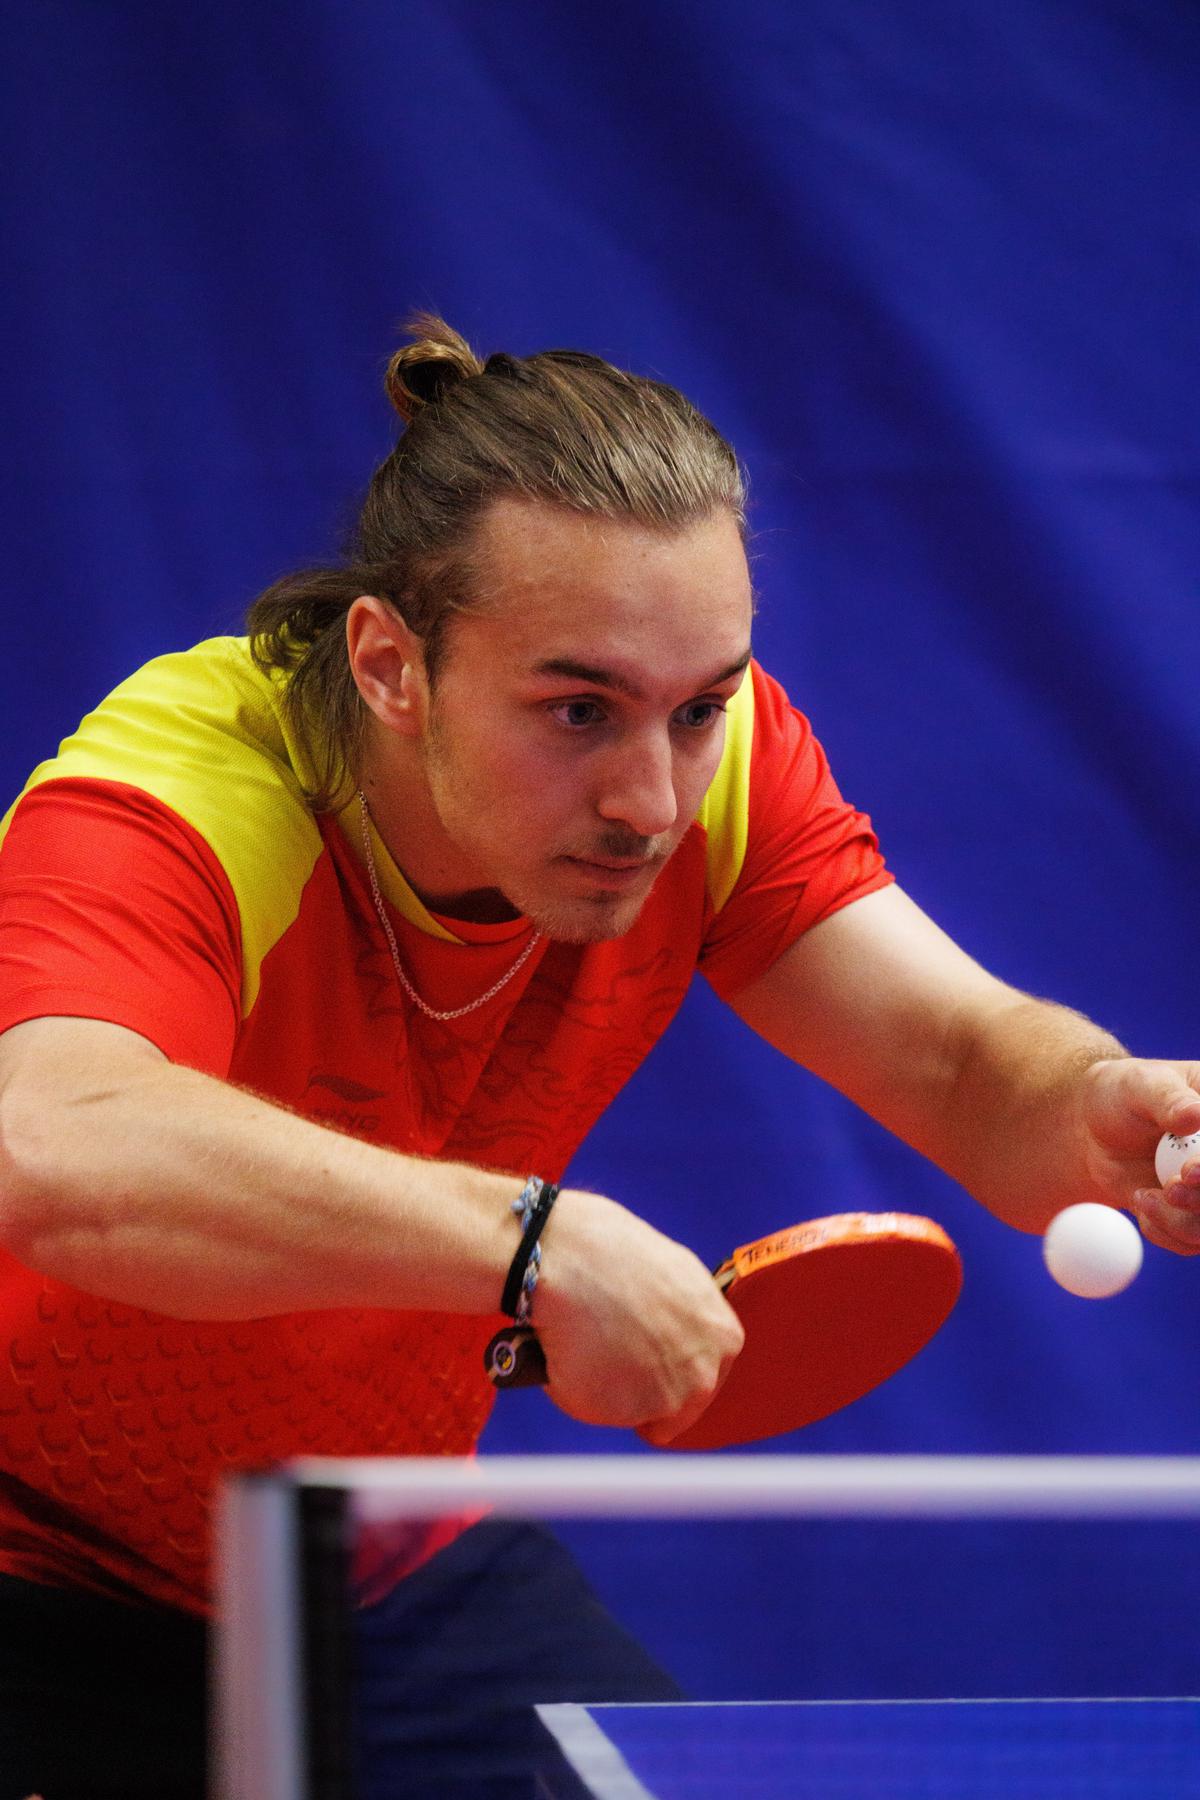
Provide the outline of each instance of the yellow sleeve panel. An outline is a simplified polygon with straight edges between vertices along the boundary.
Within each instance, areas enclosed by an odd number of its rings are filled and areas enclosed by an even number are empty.
[[[424,906],[394,861],[373,820],[368,817],[367,828],[370,836],[379,886],[387,901],[409,922],[425,933],[450,943],[460,943],[464,941],[439,922]],[[362,819],[357,792],[337,814],[338,824],[347,841],[354,846],[356,855],[362,842]]]
[[[227,875],[238,906],[242,933],[242,1011],[247,1015],[257,997],[262,960],[297,918],[302,891],[321,853],[322,839],[304,794],[313,777],[306,754],[281,715],[278,679],[256,668],[246,640],[223,636],[151,661],[114,690],[60,746],[57,756],[36,767],[23,792],[49,780],[77,778],[123,783],[147,793],[175,812],[206,841]],[[12,816],[12,808],[0,825],[0,841]]]
[[[707,886],[714,909],[720,911],[733,891],[744,862],[748,839],[750,776],[755,716],[753,670],[749,667],[739,689],[726,708],[725,741],[721,762],[696,816],[706,833]]]

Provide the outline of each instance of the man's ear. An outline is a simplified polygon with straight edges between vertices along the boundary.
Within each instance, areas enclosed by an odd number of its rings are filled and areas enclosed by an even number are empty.
[[[423,641],[384,600],[370,594],[355,598],[347,614],[346,629],[349,663],[358,689],[370,711],[391,731],[405,736],[422,736],[428,715],[429,687],[425,666]]]

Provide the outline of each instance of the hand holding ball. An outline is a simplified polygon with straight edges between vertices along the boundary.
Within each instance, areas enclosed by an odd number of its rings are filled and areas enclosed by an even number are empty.
[[[1105,1298],[1118,1294],[1131,1284],[1142,1266],[1143,1240],[1133,1220],[1115,1208],[1093,1202],[1068,1207],[1053,1219],[1043,1238],[1044,1261],[1053,1279],[1067,1291],[1081,1298]],[[1184,1165],[1200,1158],[1200,1130],[1187,1135],[1163,1134],[1155,1153],[1155,1173],[1161,1189],[1179,1180]]]
[[[1143,1260],[1143,1241],[1134,1223],[1127,1215],[1101,1203],[1081,1203],[1067,1208],[1054,1218],[1044,1236],[1043,1255],[1052,1278],[1067,1291],[1081,1298],[1108,1298],[1124,1290],[1138,1274]]]
[[[1169,1183],[1178,1179],[1184,1163],[1200,1156],[1200,1131],[1181,1137],[1167,1133],[1160,1139],[1155,1156],[1155,1171],[1160,1187],[1165,1188]]]

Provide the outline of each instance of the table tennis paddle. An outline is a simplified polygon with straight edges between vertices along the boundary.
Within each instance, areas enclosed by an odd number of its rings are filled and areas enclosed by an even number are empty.
[[[804,1426],[839,1410],[889,1378],[922,1348],[946,1320],[960,1292],[962,1273],[958,1251],[941,1227],[927,1218],[896,1213],[847,1213],[805,1222],[737,1248],[713,1275],[745,1329],[745,1343],[722,1387],[700,1418],[665,1447],[680,1450],[709,1450],[755,1441]],[[493,1336],[485,1353],[485,1370],[497,1388],[546,1384],[548,1371],[541,1347],[532,1329],[513,1325]]]

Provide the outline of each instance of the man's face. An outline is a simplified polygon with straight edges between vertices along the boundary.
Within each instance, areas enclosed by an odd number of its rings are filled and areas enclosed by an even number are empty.
[[[425,775],[441,833],[441,865],[458,894],[495,890],[548,936],[579,943],[618,936],[631,927],[661,869],[684,835],[716,770],[724,742],[724,707],[741,683],[749,653],[752,600],[745,555],[734,519],[724,512],[681,532],[656,533],[633,524],[592,520],[554,507],[505,500],[486,514],[475,549],[480,605],[451,622],[421,746]]]

